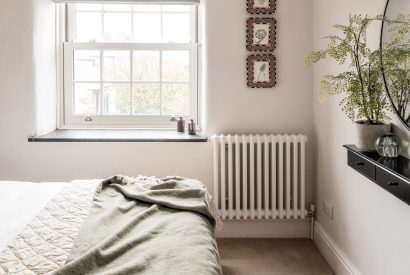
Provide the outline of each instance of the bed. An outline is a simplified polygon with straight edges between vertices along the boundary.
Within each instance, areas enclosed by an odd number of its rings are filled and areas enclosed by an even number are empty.
[[[213,231],[219,226],[218,216],[211,199],[204,186],[199,181],[175,177],[170,177],[158,180],[153,178],[133,178],[116,176],[106,180],[80,180],[64,183],[0,182],[0,274],[205,274],[221,274],[218,251]]]

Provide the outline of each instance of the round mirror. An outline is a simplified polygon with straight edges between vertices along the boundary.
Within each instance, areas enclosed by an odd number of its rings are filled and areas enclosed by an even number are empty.
[[[386,91],[389,97],[393,107],[397,114],[410,131],[410,0],[387,0],[382,26],[380,47],[381,51],[382,70]]]

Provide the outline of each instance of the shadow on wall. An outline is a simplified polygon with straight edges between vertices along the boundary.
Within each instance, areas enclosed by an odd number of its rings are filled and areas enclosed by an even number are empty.
[[[399,136],[402,141],[402,145],[403,147],[402,151],[402,155],[408,158],[410,158],[410,141],[409,130],[404,126],[400,120],[396,118],[396,114],[391,114],[390,117],[392,117],[392,132]]]

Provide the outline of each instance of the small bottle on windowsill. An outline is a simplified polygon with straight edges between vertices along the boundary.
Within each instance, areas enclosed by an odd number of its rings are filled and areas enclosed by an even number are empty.
[[[177,121],[177,132],[184,133],[185,129],[185,122],[183,118],[184,117],[180,117]]]
[[[196,135],[196,127],[195,123],[193,119],[192,118],[188,124],[188,134],[191,135]]]

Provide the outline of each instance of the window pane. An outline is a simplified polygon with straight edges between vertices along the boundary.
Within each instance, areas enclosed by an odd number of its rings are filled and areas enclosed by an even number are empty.
[[[135,11],[160,11],[160,7],[162,6],[158,5],[149,5],[139,4],[135,4],[137,5],[133,5],[134,12]]]
[[[131,11],[131,5],[125,4],[104,4],[104,11]]]
[[[161,106],[160,97],[160,84],[133,84],[133,114],[138,115],[160,115],[160,104]]]
[[[133,80],[136,81],[150,82],[151,81],[160,81],[160,51],[134,51],[133,56]]]
[[[163,11],[168,12],[166,11],[177,12],[189,12],[190,5],[163,5]]]
[[[104,51],[104,64],[103,81],[130,81],[130,51]]]
[[[85,84],[74,84],[74,114],[99,114],[100,91],[100,87],[99,83],[89,83]]]
[[[131,41],[131,13],[105,13],[104,18],[104,41],[111,42],[127,42]]]
[[[67,103],[73,115],[98,115],[102,121],[108,125],[116,120],[109,116],[137,116],[136,121],[146,117],[141,123],[146,124],[152,122],[154,117],[163,115],[164,121],[168,115],[196,115],[191,112],[197,108],[192,106],[193,95],[191,79],[196,79],[196,71],[192,71],[191,64],[197,64],[189,49],[150,45],[148,43],[188,43],[196,38],[191,36],[196,26],[191,26],[194,8],[190,5],[156,4],[114,4],[99,4],[75,4],[75,15],[69,25],[74,27],[74,42],[113,42],[112,44],[94,43],[84,48],[82,43],[74,47],[72,62],[73,71],[67,73],[70,77],[69,82],[72,87],[72,102]],[[126,45],[130,43],[146,43],[141,48],[133,44]],[[118,47],[115,43],[122,43]]]
[[[164,42],[190,42],[190,22],[188,14],[163,14],[163,38]]]
[[[163,94],[163,114],[189,114],[189,103],[190,99],[189,90],[189,84],[162,84]]]
[[[100,41],[101,39],[102,26],[101,17],[101,13],[91,12],[78,12],[76,15],[76,40],[79,42],[87,42]]]
[[[78,50],[74,50],[74,79],[77,81],[100,81],[100,52],[98,51]]]
[[[100,4],[76,4],[76,11],[101,11],[102,5]]]
[[[116,115],[123,115],[130,114],[131,107],[130,106],[131,95],[130,92],[130,84],[104,83],[103,96],[103,114]]]
[[[176,82],[185,81],[189,81],[189,51],[163,51],[162,61],[163,67],[162,75],[163,81]]]
[[[135,42],[155,43],[161,42],[161,18],[159,14],[142,14],[136,13],[138,14],[134,14],[134,38]]]

